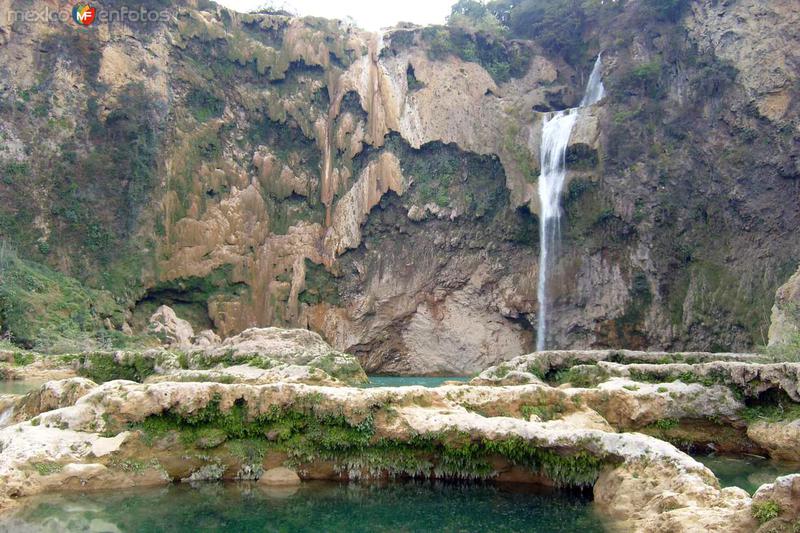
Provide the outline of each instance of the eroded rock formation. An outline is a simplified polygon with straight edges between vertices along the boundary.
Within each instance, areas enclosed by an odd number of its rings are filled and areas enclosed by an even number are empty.
[[[238,14],[215,5],[175,4],[165,23],[97,25],[89,34],[35,20],[1,28],[0,168],[8,178],[0,186],[0,236],[17,244],[25,255],[113,292],[129,311],[109,326],[139,333],[159,305],[169,305],[197,331],[211,329],[224,339],[254,326],[306,327],[321,333],[338,350],[354,352],[369,370],[391,373],[470,373],[532,349],[536,320],[538,142],[544,113],[577,104],[594,56],[602,50],[608,98],[580,114],[567,154],[568,184],[564,199],[564,243],[554,276],[553,343],[564,348],[617,347],[738,351],[765,342],[773,291],[794,269],[800,253],[791,234],[800,219],[794,183],[798,175],[795,11],[787,0],[764,6],[750,0],[696,3],[677,21],[643,17],[637,2],[586,23],[584,58],[570,63],[538,42],[482,39],[453,28],[396,28],[378,36],[337,21],[292,18],[276,13]]]

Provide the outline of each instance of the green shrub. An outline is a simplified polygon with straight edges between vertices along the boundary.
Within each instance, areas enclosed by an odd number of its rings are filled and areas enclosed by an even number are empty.
[[[312,305],[324,302],[334,305],[340,305],[341,303],[337,282],[335,277],[326,270],[324,266],[313,263],[306,258],[306,266],[305,289],[299,294],[298,298],[300,302]]]
[[[752,515],[761,525],[778,517],[781,512],[780,506],[774,500],[768,500],[760,502],[754,502],[752,505]]]
[[[219,117],[224,112],[225,106],[225,101],[203,88],[193,88],[188,93],[186,97],[186,102],[194,117],[200,122],[205,122],[211,118]]]
[[[679,425],[679,421],[675,419],[666,418],[664,419],[660,419],[653,423],[651,426],[662,431],[666,431],[675,428]]]
[[[457,56],[464,61],[478,63],[491,75],[496,82],[505,82],[512,78],[517,78],[526,74],[532,57],[532,51],[526,44],[498,39],[484,33],[471,33],[461,28],[430,27],[423,30],[422,35],[428,46],[428,56],[434,60],[441,60],[451,55]]]
[[[622,74],[618,80],[613,86],[613,90],[618,97],[624,97],[625,93],[634,93],[654,99],[660,98],[663,94],[663,87],[661,82],[662,70],[662,66],[660,60],[656,60],[633,67],[626,73]]]
[[[114,324],[121,324],[124,319],[124,310],[108,292],[86,288],[77,281],[43,265],[22,259],[6,244],[0,244],[0,331],[11,336],[18,345],[47,352],[53,351],[52,347],[63,340],[85,340],[93,337],[94,332],[105,329],[104,322],[107,318]]]

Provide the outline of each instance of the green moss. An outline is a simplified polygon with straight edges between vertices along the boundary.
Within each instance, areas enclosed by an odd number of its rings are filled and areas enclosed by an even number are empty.
[[[556,384],[570,383],[573,387],[584,388],[592,388],[607,380],[608,374],[605,370],[595,365],[581,365],[571,367],[567,369],[557,371],[550,381]]]
[[[649,309],[653,301],[653,297],[647,275],[642,271],[635,271],[632,277],[628,300],[622,314],[616,318],[606,321],[601,328],[605,344],[615,347],[621,347],[642,348],[648,345],[646,330],[644,323]]]
[[[135,352],[130,352],[118,360],[114,353],[92,352],[93,353],[77,354],[79,364],[78,374],[99,383],[120,379],[142,382],[149,376],[155,374],[156,358]]]
[[[766,347],[762,347],[761,350],[770,361],[779,362],[800,362],[800,333],[795,333],[779,344],[770,345]],[[793,320],[800,322],[800,318],[796,309],[790,311],[794,316]]]
[[[551,403],[533,405],[527,404],[520,405],[520,412],[525,419],[529,419],[531,415],[535,415],[543,421],[547,421],[556,419],[562,416],[566,411],[566,407],[562,401],[558,399],[558,401]]]
[[[493,476],[492,458],[501,456],[513,463],[543,474],[558,485],[573,486],[589,486],[594,482],[605,464],[604,460],[582,452],[561,454],[554,450],[541,449],[534,444],[519,438],[489,441],[458,432],[416,436],[403,441],[378,438],[372,421],[382,408],[378,406],[350,418],[317,409],[321,397],[311,395],[284,407],[273,405],[267,413],[251,414],[244,400],[239,400],[226,411],[221,410],[219,398],[215,398],[204,408],[192,413],[167,412],[146,419],[130,428],[142,432],[144,442],[151,445],[171,432],[178,432],[186,446],[196,446],[200,435],[208,435],[211,430],[219,438],[223,435],[228,439],[227,450],[249,464],[258,463],[268,450],[278,450],[287,454],[290,465],[297,466],[316,460],[333,461],[341,470],[363,469],[375,473],[386,473],[390,475],[430,475],[461,478],[484,478]]]
[[[33,363],[35,360],[35,355],[31,353],[21,352],[15,352],[13,356],[13,362],[15,366],[26,366]]]
[[[225,108],[225,101],[203,88],[192,88],[188,93],[186,97],[186,102],[194,117],[200,122],[205,122],[211,118],[219,117],[223,112]]]
[[[502,140],[502,147],[505,152],[509,154],[516,164],[523,177],[529,182],[534,183],[539,175],[538,163],[532,157],[530,148],[525,143],[520,141],[521,120],[513,119],[507,123]]]
[[[656,429],[663,431],[667,431],[674,428],[678,426],[679,422],[677,419],[671,419],[668,418],[664,419],[660,419],[652,424],[651,426]]]
[[[677,374],[661,371],[645,371],[633,368],[629,370],[629,377],[636,381],[647,383],[660,383],[680,381],[687,384],[697,383],[707,387],[711,387],[719,385],[728,387],[737,399],[742,400],[747,396],[747,391],[743,388],[733,384],[725,373],[712,373],[702,376],[689,371]],[[683,362],[687,364],[696,364],[691,358],[682,358],[680,354],[676,354],[675,361],[664,361],[663,364]],[[660,387],[658,392],[666,392],[666,388]]]
[[[228,437],[224,430],[212,428],[205,428],[197,431],[194,435],[195,439],[194,444],[197,448],[204,449],[210,449],[218,447],[226,441]]]
[[[434,60],[442,60],[449,56],[454,55],[465,61],[478,63],[489,73],[496,82],[504,82],[510,79],[523,76],[527,71],[532,55],[532,51],[525,43],[508,41],[481,33],[472,33],[461,28],[453,27],[427,27],[422,30],[423,41],[427,44],[429,57]]]
[[[774,297],[774,291],[769,295],[765,289],[763,295],[753,293],[743,294],[743,287],[737,274],[733,272],[725,265],[713,261],[699,260],[693,262],[691,269],[692,277],[697,290],[693,291],[694,297],[691,303],[693,316],[700,321],[711,321],[717,319],[721,313],[725,314],[732,323],[746,329],[754,339],[759,338],[761,326],[769,323],[770,312]]]
[[[800,405],[789,401],[779,401],[772,403],[766,403],[758,405],[746,407],[739,414],[742,418],[750,422],[763,421],[772,423],[776,422],[789,421],[800,419]]]
[[[31,464],[40,476],[46,476],[58,473],[63,470],[63,465],[53,462],[36,462]]]
[[[454,145],[446,145],[439,142],[428,143],[419,149],[413,149],[398,135],[394,134],[387,137],[386,148],[398,156],[404,175],[413,177],[413,185],[406,194],[413,204],[421,207],[431,202],[441,207],[457,208],[459,212],[474,218],[493,217],[506,203],[505,177],[502,166],[497,159],[490,156],[479,156],[463,152]]]
[[[494,451],[509,459],[515,464],[525,466],[535,471],[540,471],[548,478],[563,486],[589,486],[593,485],[605,465],[601,459],[584,452],[579,452],[561,455],[555,451],[537,448],[518,438],[487,442],[487,446],[490,451]]]
[[[96,335],[100,331],[105,330],[104,322],[107,318],[112,324],[121,325],[124,320],[124,309],[108,292],[87,288],[74,279],[52,270],[46,266],[19,258],[6,244],[0,243],[0,313],[0,330],[11,336],[14,342],[28,348],[36,347],[37,351],[48,352],[58,349],[59,345],[74,345],[84,343],[95,347],[100,341]]]
[[[368,379],[363,369],[356,359],[351,359],[344,361],[341,359],[344,354],[331,353],[313,360],[310,366],[313,368],[318,368],[335,378],[346,383],[353,384],[366,383]]]
[[[764,500],[766,501],[754,502],[751,509],[753,517],[761,524],[771,521],[778,517],[782,511],[778,503],[772,500]]]
[[[305,280],[305,288],[298,296],[299,301],[306,304],[313,305],[325,302],[337,306],[341,304],[336,278],[321,265],[316,264],[306,259],[305,262],[306,275]]]
[[[494,378],[503,379],[510,373],[511,369],[507,364],[501,363],[495,370],[493,374]]]

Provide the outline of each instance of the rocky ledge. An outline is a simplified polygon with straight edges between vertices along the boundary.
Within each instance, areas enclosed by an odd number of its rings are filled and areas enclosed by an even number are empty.
[[[417,387],[361,389],[285,384],[259,385],[206,383],[167,383],[145,384],[115,381],[94,388],[74,405],[50,411],[0,431],[0,476],[4,506],[15,499],[58,488],[115,488],[164,483],[176,480],[259,479],[275,467],[289,467],[303,479],[350,479],[406,476],[490,479],[592,488],[600,508],[612,519],[638,529],[707,527],[746,531],[753,528],[750,497],[739,489],[722,489],[710,471],[669,444],[648,436],[585,427],[580,417],[551,422],[529,421],[513,416],[483,416],[468,407],[477,400],[495,404],[514,404],[520,391],[510,388],[444,386],[433,390]]]
[[[759,356],[748,354],[660,354],[636,352],[545,352],[524,356],[485,371],[471,383],[437,387],[356,388],[335,377],[340,366],[356,365],[344,375],[360,377],[364,372],[345,354],[335,354],[333,367],[323,371],[319,359],[330,357],[330,348],[310,332],[271,329],[248,331],[223,343],[191,343],[182,347],[142,352],[136,357],[122,353],[107,361],[86,355],[71,362],[78,372],[101,368],[145,369],[139,380],[113,380],[100,384],[78,377],[50,382],[14,400],[0,437],[0,507],[11,508],[22,498],[50,490],[118,488],[183,481],[251,479],[269,485],[312,479],[343,480],[408,477],[473,479],[533,483],[592,490],[597,508],[608,518],[611,527],[626,531],[720,531],[791,530],[798,522],[794,476],[763,486],[753,498],[738,488],[721,488],[713,473],[678,448],[705,445],[724,451],[756,453],[798,460],[797,364],[769,364]],[[274,366],[262,369],[252,361],[268,358]],[[37,359],[17,372],[47,363]]]
[[[765,356],[756,354],[664,353],[604,350],[600,351],[558,351],[529,354],[490,368],[472,380],[472,384],[503,386],[523,383],[549,385],[550,394],[563,398],[577,397],[599,413],[616,429],[622,431],[642,431],[686,449],[758,454],[778,459],[800,462],[800,363],[772,362]]]
[[[335,350],[316,333],[301,329],[261,328],[250,328],[240,334],[221,341],[209,335],[194,337],[193,342],[167,345],[163,347],[141,350],[94,351],[70,354],[48,355],[19,351],[0,351],[0,377],[13,380],[41,381],[81,376],[100,382],[122,379],[137,381],[209,381],[226,383],[243,382],[258,384],[281,382],[295,382],[335,386],[364,384],[369,380],[355,357]]]

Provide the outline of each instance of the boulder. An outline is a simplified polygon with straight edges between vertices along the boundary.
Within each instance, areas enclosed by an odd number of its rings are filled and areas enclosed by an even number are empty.
[[[161,342],[169,346],[180,347],[187,347],[191,345],[194,334],[193,328],[189,322],[178,317],[173,309],[162,304],[150,318],[148,331],[160,339]]]
[[[22,396],[7,396],[0,399],[0,428],[16,423],[30,419],[42,413],[53,410],[74,405],[78,400],[97,386],[93,381],[83,378],[69,378],[61,380],[48,381],[36,389]]]
[[[213,346],[221,344],[222,340],[216,333],[211,330],[203,330],[194,337],[193,342],[194,345],[204,347]]]
[[[88,379],[77,377],[60,380],[46,382],[38,389],[27,393],[18,404],[15,410],[14,421],[20,421],[26,420],[45,412],[73,405],[82,397],[98,386],[95,382]]]
[[[307,364],[317,357],[325,355],[333,351],[330,345],[317,333],[304,329],[285,329],[274,327],[265,328],[249,328],[237,335],[228,338],[216,345],[205,351],[208,355],[221,357],[228,356],[236,357],[265,356],[278,361],[291,364]]]
[[[747,429],[747,436],[769,452],[770,457],[781,460],[796,462],[800,462],[800,419],[795,420],[770,422],[764,421],[758,421],[749,425]]]
[[[285,329],[273,327],[265,328],[250,328],[237,335],[227,338],[219,344],[210,344],[206,346],[196,345],[191,349],[190,359],[197,360],[202,359],[205,364],[212,365],[218,362],[226,365],[251,363],[264,368],[270,368],[280,365],[304,366],[322,370],[335,379],[351,384],[366,383],[368,379],[357,359],[351,355],[336,351],[317,333],[304,329]]]
[[[285,467],[278,467],[266,470],[259,480],[259,484],[271,486],[289,486],[301,484],[301,479],[295,471]]]
[[[777,517],[763,525],[761,531],[797,531],[797,525],[800,521],[800,474],[793,474],[777,478],[775,482],[761,486],[753,496],[754,510],[765,505],[773,505],[777,511]]]
[[[594,487],[594,502],[599,511],[612,519],[616,530],[642,532],[691,532],[748,533],[755,530],[756,524],[750,513],[750,498],[744,490],[737,488],[720,489],[716,480],[711,472],[702,468],[686,468],[685,464],[679,466],[668,462],[629,461],[617,468],[603,472]]]

